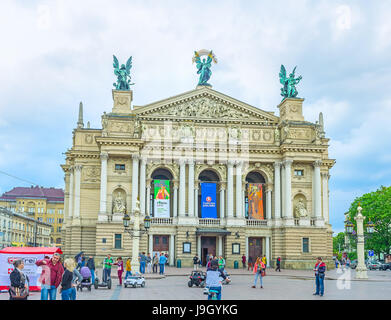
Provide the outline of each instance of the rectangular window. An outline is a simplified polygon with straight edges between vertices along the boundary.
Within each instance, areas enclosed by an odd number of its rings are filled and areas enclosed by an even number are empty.
[[[294,170],[294,175],[297,176],[303,176],[304,174],[304,170]]]
[[[115,244],[114,248],[117,249],[121,249],[122,241],[122,235],[120,234],[115,234]]]
[[[121,171],[125,170],[125,164],[115,164],[115,170],[123,170]]]
[[[303,253],[309,253],[309,238],[303,238],[302,241],[302,245]]]

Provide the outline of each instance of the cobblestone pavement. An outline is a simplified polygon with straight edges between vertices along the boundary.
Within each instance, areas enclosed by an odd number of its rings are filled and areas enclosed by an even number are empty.
[[[223,287],[222,300],[252,300],[256,299],[283,300],[291,299],[304,300],[316,300],[320,299],[327,300],[349,300],[353,299],[376,300],[391,300],[391,271],[368,271],[369,280],[354,280],[354,271],[339,273],[335,270],[329,271],[325,281],[325,297],[312,296],[315,285],[312,271],[298,270],[284,270],[280,273],[273,270],[267,270],[267,275],[264,279],[264,289],[259,289],[259,279],[256,289],[251,288],[253,281],[253,275],[248,270],[227,270],[231,273],[232,283]],[[113,286],[110,290],[106,288],[93,289],[89,292],[85,290],[77,293],[77,300],[201,300],[205,300],[207,296],[203,295],[203,289],[195,287],[190,288],[186,285],[191,268],[167,268],[165,277],[152,274],[146,275],[146,288],[125,288],[117,285],[119,280],[114,276],[116,270],[112,270],[113,278]],[[32,292],[29,298],[31,300],[40,300],[40,292]],[[0,300],[7,300],[9,297],[8,293],[0,293]],[[61,296],[57,293],[57,299],[61,300]]]

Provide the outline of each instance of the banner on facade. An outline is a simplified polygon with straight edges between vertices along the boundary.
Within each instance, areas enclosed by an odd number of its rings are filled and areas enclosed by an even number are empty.
[[[264,220],[263,193],[263,185],[261,184],[250,184],[252,183],[248,184],[248,217],[251,219]]]
[[[217,218],[216,192],[216,183],[201,183],[201,217],[204,218]]]
[[[168,180],[154,180],[154,217],[157,217],[166,218],[170,217],[170,181]]]

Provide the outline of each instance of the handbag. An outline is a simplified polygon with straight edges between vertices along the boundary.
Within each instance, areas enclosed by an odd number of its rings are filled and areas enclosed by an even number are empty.
[[[9,291],[12,299],[25,299],[29,294],[29,292],[28,288],[25,288],[13,287],[11,285]]]

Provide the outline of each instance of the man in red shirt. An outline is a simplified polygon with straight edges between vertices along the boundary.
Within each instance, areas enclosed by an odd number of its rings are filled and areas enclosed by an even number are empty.
[[[56,300],[56,295],[57,287],[60,285],[64,271],[64,269],[60,261],[60,256],[58,253],[54,253],[51,259],[44,258],[43,260],[37,260],[36,265],[42,267],[42,272],[39,281],[41,284],[41,300],[48,300],[48,294],[51,300]]]

